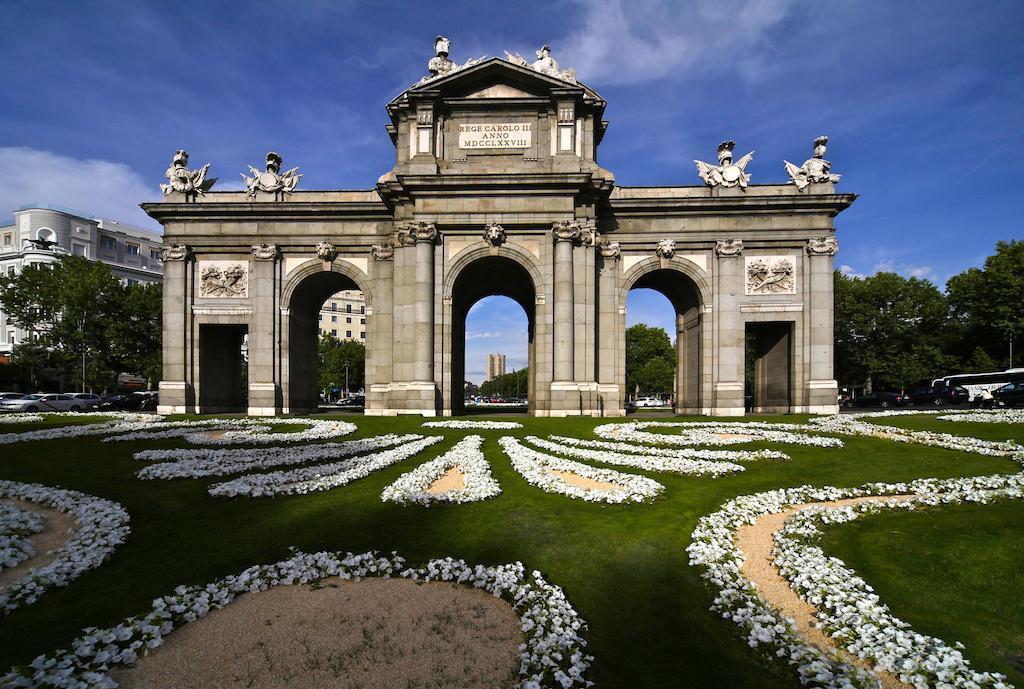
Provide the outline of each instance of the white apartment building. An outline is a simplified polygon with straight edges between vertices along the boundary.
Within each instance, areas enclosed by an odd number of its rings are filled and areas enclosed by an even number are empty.
[[[362,292],[357,290],[346,290],[337,293],[328,299],[321,308],[319,316],[319,325],[321,334],[330,334],[342,340],[357,340],[365,344],[366,334],[365,298]]]
[[[14,224],[0,227],[0,274],[11,275],[18,273],[26,266],[58,262],[61,255],[80,256],[108,264],[114,275],[126,283],[162,282],[163,270],[160,255],[162,235],[156,232],[106,219],[95,218],[80,211],[42,204],[30,204],[14,212]],[[14,345],[23,341],[27,334],[8,321],[0,310],[0,361],[9,357]]]
[[[487,368],[485,382],[492,380],[497,377],[505,374],[506,370],[506,355],[499,353],[494,354],[487,354]]]

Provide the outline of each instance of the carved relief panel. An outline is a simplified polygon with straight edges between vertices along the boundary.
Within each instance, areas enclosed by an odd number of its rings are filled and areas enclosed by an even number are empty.
[[[203,298],[248,298],[248,276],[249,268],[247,262],[233,261],[199,261],[197,267],[200,279],[199,288],[199,296]]]
[[[794,257],[789,255],[769,255],[767,256],[745,256],[745,295],[756,295],[796,294],[796,261]]]

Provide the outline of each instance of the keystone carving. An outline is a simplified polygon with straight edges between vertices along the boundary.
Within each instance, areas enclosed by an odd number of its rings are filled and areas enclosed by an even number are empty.
[[[676,248],[674,240],[666,238],[659,241],[656,247],[655,252],[657,256],[663,259],[671,259],[674,255]]]
[[[836,237],[832,236],[824,236],[826,237],[814,238],[809,239],[806,248],[807,255],[822,255],[835,256],[838,252],[838,242]]]
[[[316,253],[319,259],[324,262],[333,262],[337,257],[338,253],[333,244],[325,240],[319,242],[316,246]]]
[[[810,183],[829,182],[834,183],[838,182],[841,176],[830,172],[831,163],[823,158],[827,149],[828,137],[823,135],[815,138],[812,158],[805,161],[803,165],[799,167],[789,162],[784,160],[785,169],[790,177],[790,181],[802,192]]]
[[[161,260],[165,262],[172,261],[182,261],[187,259],[191,253],[189,247],[184,244],[177,244],[162,245],[160,251]]]
[[[383,261],[392,259],[394,255],[394,246],[389,242],[385,242],[383,243],[371,245],[371,253],[375,260]]]
[[[577,221],[559,221],[552,224],[551,232],[556,242],[562,241],[579,242],[582,238],[582,229],[580,225]]]
[[[198,170],[189,170],[187,166],[189,158],[188,152],[184,150],[177,150],[172,158],[171,165],[165,173],[165,177],[169,180],[169,184],[161,184],[160,188],[165,196],[174,192],[185,193],[187,201],[193,201],[199,196],[205,196],[205,192],[211,190],[218,178],[205,179],[211,164],[208,163]]]
[[[716,256],[723,257],[739,256],[743,249],[743,242],[739,239],[729,239],[725,240],[719,240],[716,242],[715,251]]]
[[[483,233],[483,240],[492,246],[497,247],[506,242],[506,233],[503,227],[496,223],[490,223],[485,226]]]
[[[259,260],[263,261],[276,259],[278,252],[276,245],[266,243],[262,243],[257,245],[252,245],[251,252],[255,260]]]

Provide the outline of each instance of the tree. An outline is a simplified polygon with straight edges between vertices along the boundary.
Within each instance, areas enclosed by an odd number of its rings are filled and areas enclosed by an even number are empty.
[[[519,370],[497,376],[483,383],[479,389],[480,395],[500,395],[504,397],[526,396],[528,392],[528,367]]]
[[[626,329],[625,340],[626,385],[628,393],[632,393],[639,385],[641,392],[671,392],[674,387],[676,360],[676,352],[665,330],[641,324],[636,324]]]
[[[319,343],[319,386],[324,389],[338,388],[343,389],[346,383],[346,361],[347,369],[348,391],[354,391],[364,389],[365,346],[362,342],[355,340],[341,340],[332,334],[323,334]]]
[[[869,384],[874,387],[907,387],[919,381],[944,374],[955,362],[955,358],[946,352],[945,342],[948,317],[945,297],[931,282],[917,278],[905,278],[894,273],[879,273],[866,278],[851,278],[836,271],[835,276],[835,350],[837,379],[844,385]]]
[[[987,258],[983,268],[970,268],[947,281],[947,290],[952,317],[962,329],[962,336],[958,339],[959,353],[966,359],[972,357],[980,364],[974,352],[979,348],[998,366],[1010,366],[1009,347],[1011,341],[1019,346],[1024,344],[1024,252],[1024,240],[997,241],[995,253]]]
[[[93,384],[109,379],[110,373],[126,372],[144,374],[155,380],[159,375],[161,342],[160,303],[160,286],[123,285],[111,272],[108,265],[65,254],[57,263],[27,266],[17,275],[0,278],[0,305],[10,321],[29,333],[28,342],[16,346],[14,359],[31,362],[31,372],[33,379],[40,360],[45,360],[45,366],[81,379],[83,354],[87,361]]]

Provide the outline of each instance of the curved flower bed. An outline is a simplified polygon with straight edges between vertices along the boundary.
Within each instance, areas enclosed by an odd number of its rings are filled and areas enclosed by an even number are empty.
[[[666,448],[620,442],[580,439],[563,436],[552,435],[547,438],[560,444],[630,453],[687,459],[698,459],[712,461],[730,461],[747,462],[763,460],[787,460],[791,457],[784,452],[773,450],[714,450],[690,448]]]
[[[128,514],[120,504],[74,491],[40,485],[0,480],[0,496],[30,501],[65,512],[75,520],[74,532],[60,549],[55,559],[46,565],[32,569],[27,575],[0,590],[0,609],[7,613],[21,606],[35,602],[46,590],[65,586],[85,571],[99,566],[127,536],[130,530]]]
[[[179,421],[162,423],[154,430],[125,433],[107,438],[102,442],[149,440],[158,440],[183,437],[187,441],[194,444],[210,445],[266,444],[310,442],[349,435],[357,430],[356,425],[343,421],[274,417],[261,417],[254,419],[213,419],[193,421]],[[308,426],[305,430],[289,433],[270,433],[270,427],[275,424],[291,424]],[[213,431],[224,431],[220,437],[213,437],[208,434]],[[195,432],[198,427],[206,432]]]
[[[843,447],[842,441],[836,438],[793,432],[794,429],[815,431],[819,429],[791,424],[768,424],[757,422],[737,423],[687,422],[669,422],[649,421],[605,424],[595,427],[594,432],[600,437],[618,441],[627,441],[652,444],[687,445],[724,445],[764,441],[821,447]],[[650,433],[644,430],[648,428],[682,429],[678,434]],[[782,428],[792,430],[776,430]]]
[[[399,447],[333,463],[263,474],[252,474],[212,486],[208,491],[210,495],[220,497],[234,497],[238,496],[261,497],[280,495],[303,494],[328,490],[341,486],[417,454],[427,447],[441,441],[444,436],[407,436],[411,439]]]
[[[654,455],[624,454],[612,451],[577,447],[570,443],[558,443],[532,436],[527,436],[526,441],[541,448],[564,455],[605,463],[626,466],[649,471],[668,472],[687,475],[716,477],[745,470],[743,466],[725,461],[712,461]]]
[[[972,437],[926,431],[919,431],[869,423],[859,420],[863,418],[879,418],[882,414],[856,415],[842,415],[814,418],[808,422],[814,429],[832,433],[881,437],[897,442],[917,443],[946,449],[962,451],[994,456],[1005,456],[1024,451],[1024,447],[1012,441],[997,442],[978,439]],[[894,416],[899,414],[887,413],[883,416]]]
[[[424,422],[421,426],[431,428],[464,429],[495,430],[508,430],[522,428],[522,424],[516,422],[494,421],[478,421],[456,420],[451,420],[447,421],[434,421]]]
[[[18,424],[40,422],[44,420],[44,417],[38,413],[13,413],[0,415],[0,425],[9,424]]]
[[[751,647],[767,646],[766,652],[795,666],[802,682],[828,687],[875,687],[878,681],[871,676],[824,653],[805,641],[786,618],[759,597],[755,586],[740,573],[743,557],[734,540],[735,531],[742,525],[751,524],[764,515],[782,512],[794,505],[865,496],[914,495],[912,505],[991,500],[994,496],[1021,498],[1024,487],[1024,473],[951,480],[926,479],[894,484],[873,483],[854,489],[799,487],[738,497],[724,504],[721,509],[700,519],[687,549],[691,565],[703,567],[703,577],[718,591],[711,609],[736,622]],[[916,686],[928,686],[928,677],[948,683],[935,686],[997,686],[994,675],[969,671],[955,651],[930,638],[912,634],[888,616],[888,610],[864,597],[867,590],[851,579],[851,572],[835,569],[842,563],[835,561],[824,567],[816,552],[796,544],[781,554],[779,559],[795,589],[812,604],[823,605],[827,599],[835,614],[822,613],[828,631],[849,651],[872,662]],[[806,518],[788,530],[785,539],[809,534]]]
[[[54,686],[105,689],[115,685],[106,672],[115,665],[133,665],[140,656],[161,645],[164,638],[174,630],[230,603],[239,595],[266,590],[274,586],[312,583],[329,579],[358,580],[369,577],[403,577],[415,580],[453,582],[483,589],[509,602],[519,615],[525,640],[520,649],[520,689],[588,687],[584,674],[594,658],[585,654],[586,642],[581,635],[586,625],[558,587],[547,583],[537,570],[528,575],[521,562],[487,567],[449,558],[433,560],[418,568],[405,567],[405,560],[394,553],[389,557],[370,552],[357,555],[339,552],[299,553],[272,565],[255,565],[238,574],[219,579],[204,586],[179,586],[172,594],[156,599],[150,612],[107,629],[89,628],[71,644],[71,649],[36,658],[29,667],[15,669],[0,678],[0,684],[6,687]]]
[[[531,484],[547,492],[558,493],[582,500],[614,504],[625,502],[640,502],[660,494],[665,488],[659,483],[646,477],[605,469],[598,469],[585,464],[548,455],[524,446],[514,437],[506,436],[499,439],[499,443],[510,459],[514,468]],[[618,488],[606,489],[594,489],[571,484],[564,477],[552,472],[567,472],[592,481],[613,484]]]
[[[114,417],[113,420],[96,424],[71,425],[30,431],[0,434],[0,445],[15,443],[119,433],[141,430],[162,421],[163,417],[157,415],[113,412],[80,413],[62,412],[45,414],[46,417],[57,416],[65,416],[71,418],[86,418],[90,417],[105,418]]]
[[[33,535],[42,531],[44,526],[44,521],[40,515],[12,504],[0,503],[0,572],[14,566],[35,555],[35,551],[31,539]]]
[[[352,455],[384,449],[405,442],[411,442],[423,437],[416,435],[401,435],[389,434],[363,439],[334,443],[315,444],[304,447],[241,449],[194,449],[148,450],[135,453],[135,459],[145,461],[157,460],[162,462],[144,468],[135,474],[142,479],[199,478],[209,476],[220,476],[245,471],[264,469],[319,460],[336,459]]]
[[[490,466],[481,450],[483,439],[480,435],[469,435],[440,457],[429,461],[402,476],[382,491],[381,500],[403,504],[417,503],[426,506],[439,502],[465,503],[483,500],[501,494],[501,489],[491,473]],[[452,468],[458,469],[464,478],[464,487],[439,493],[429,491],[430,487]]]
[[[1024,409],[1000,409],[996,410],[982,410],[949,414],[944,414],[937,417],[938,420],[957,422],[980,423],[1024,423]]]

